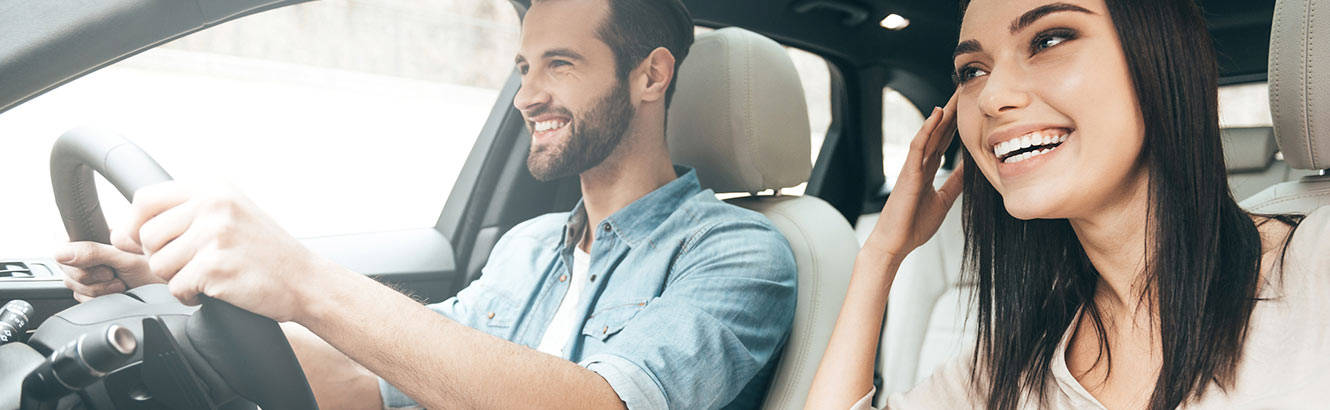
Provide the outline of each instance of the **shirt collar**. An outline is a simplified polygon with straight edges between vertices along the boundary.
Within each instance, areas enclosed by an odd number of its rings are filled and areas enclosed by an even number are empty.
[[[618,236],[631,247],[637,247],[667,218],[686,201],[701,191],[695,170],[689,167],[676,165],[674,168],[677,178],[645,195],[607,217],[599,226],[594,227],[600,235],[607,229]],[[582,200],[579,200],[568,219],[563,240],[565,244],[573,244],[581,235],[586,226],[587,218]]]

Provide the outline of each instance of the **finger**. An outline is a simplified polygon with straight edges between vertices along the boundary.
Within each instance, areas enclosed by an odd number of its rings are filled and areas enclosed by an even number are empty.
[[[109,245],[87,241],[80,241],[66,244],[57,249],[54,259],[61,264],[84,269],[100,265],[105,265],[117,270],[134,270],[142,261],[141,256],[126,252]]]
[[[156,277],[169,282],[192,260],[200,246],[197,242],[198,235],[192,230],[181,235],[161,249],[153,253],[148,260],[149,271]]]
[[[85,284],[66,278],[64,281],[64,285],[75,293],[91,297],[95,297],[104,295],[124,292],[126,289],[124,283],[118,280],[111,281],[92,284]]]
[[[141,255],[144,253],[142,246],[138,244],[135,240],[126,235],[122,229],[112,229],[110,233],[110,239],[113,246],[125,252]]]
[[[82,303],[92,299],[93,298],[92,296],[84,295],[78,293],[74,293],[73,296],[76,301],[80,303]]]
[[[193,202],[188,201],[164,211],[142,224],[138,231],[139,243],[145,255],[150,256],[159,251],[188,230],[192,223],[195,215]]]
[[[941,116],[929,139],[929,143],[925,149],[927,157],[940,156],[950,144],[955,134],[956,100],[956,96],[954,93],[947,103],[941,110]]]
[[[60,267],[67,278],[81,283],[88,284],[111,281],[116,279],[116,273],[110,268],[104,265],[100,265],[85,269],[74,267],[61,265]]]
[[[964,164],[963,162],[957,166],[938,191],[944,205],[944,209],[949,209],[962,192],[964,175]]]
[[[940,108],[934,107],[929,116],[925,121],[916,135],[910,144],[903,171],[919,169],[922,165],[924,160],[924,152],[932,135],[934,130],[940,121],[942,112]]]
[[[174,181],[169,181],[163,183],[146,187],[141,189],[135,193],[128,216],[119,231],[131,240],[141,245],[140,228],[155,216],[187,201],[189,197],[189,189],[184,185]]]
[[[199,296],[203,291],[203,283],[206,266],[206,264],[200,262],[192,261],[179,270],[171,279],[168,284],[168,288],[172,294],[185,305],[193,306],[199,304]]]

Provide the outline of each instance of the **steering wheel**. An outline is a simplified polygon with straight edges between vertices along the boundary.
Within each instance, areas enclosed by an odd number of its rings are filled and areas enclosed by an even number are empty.
[[[109,409],[175,407],[220,408],[239,396],[265,409],[318,410],[307,380],[286,337],[275,321],[212,298],[201,297],[201,306],[195,311],[172,297],[163,284],[135,288],[125,293],[99,297],[59,313],[42,325],[32,339],[36,344],[57,345],[83,328],[113,322],[125,322],[148,347],[157,331],[170,336],[167,340],[158,337],[156,343],[176,347],[186,363],[170,369],[154,369],[148,358],[153,352],[143,352],[142,384],[111,383],[109,378],[102,388],[115,399],[114,388],[148,388],[144,391],[126,393],[132,400],[114,400]],[[132,200],[134,193],[144,187],[172,179],[147,153],[119,135],[96,129],[82,128],[69,131],[57,139],[51,154],[52,182],[57,205],[71,241],[95,241],[109,245],[109,232],[96,191],[92,171],[100,173],[126,198]],[[200,397],[181,397],[176,387],[190,387],[181,374],[153,375],[154,370],[172,370],[176,373],[187,368],[199,382],[192,389],[204,391]],[[137,406],[132,401],[149,401],[155,396],[161,399],[156,404]],[[149,326],[150,318],[162,324]]]

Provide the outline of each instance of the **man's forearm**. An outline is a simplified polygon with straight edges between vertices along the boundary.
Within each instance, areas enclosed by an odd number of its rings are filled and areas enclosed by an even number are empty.
[[[307,378],[320,408],[326,410],[377,410],[382,408],[382,402],[378,388],[378,377],[299,324],[288,322],[282,324],[282,328],[296,355]]]
[[[317,288],[329,292],[316,300],[299,322],[360,364],[391,383],[426,408],[510,409],[537,406],[553,409],[623,409],[624,405],[610,386],[601,376],[574,363],[503,340],[460,324],[434,312],[405,296],[364,276],[337,267],[332,278]]]

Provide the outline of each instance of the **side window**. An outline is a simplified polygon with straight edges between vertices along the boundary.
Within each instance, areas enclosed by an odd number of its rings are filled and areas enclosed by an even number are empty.
[[[810,162],[815,164],[832,121],[831,100],[831,80],[829,64],[826,60],[816,54],[796,48],[786,47],[799,75],[804,92],[810,118],[810,131],[811,153]],[[781,193],[789,195],[801,195],[806,190],[807,182],[797,186],[783,189]]]
[[[893,187],[902,167],[909,149],[909,144],[922,125],[925,119],[912,102],[902,94],[890,88],[883,88],[883,159],[882,164],[887,188]]]
[[[219,25],[147,51],[69,83],[0,115],[0,136],[0,147],[18,178],[4,180],[4,188],[34,200],[7,203],[0,215],[0,251],[18,256],[43,256],[66,238],[51,197],[47,161],[52,140],[61,133],[81,125],[95,125],[130,137],[178,179],[221,178],[233,182],[294,235],[304,237],[428,227],[434,224],[470,150],[511,70],[521,28],[514,8],[504,0],[406,2],[394,0],[325,0],[280,8]],[[118,219],[128,204],[104,183],[98,187],[109,219]]]
[[[1219,111],[1219,120],[1221,128],[1250,127],[1267,127],[1272,126],[1272,117],[1269,104],[1268,83],[1252,83],[1226,86],[1220,87],[1218,95]]]

